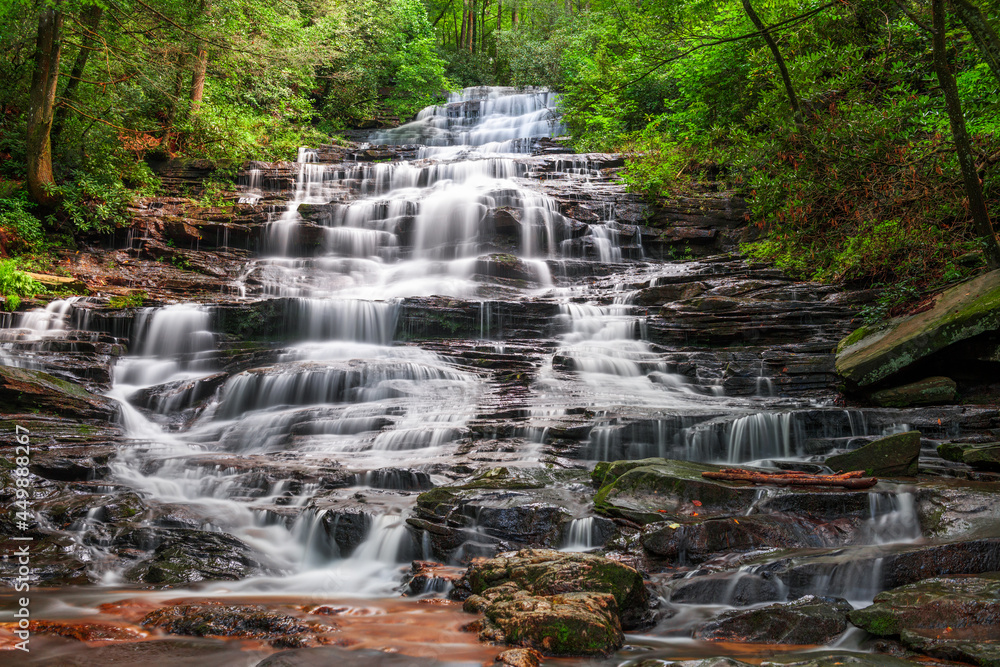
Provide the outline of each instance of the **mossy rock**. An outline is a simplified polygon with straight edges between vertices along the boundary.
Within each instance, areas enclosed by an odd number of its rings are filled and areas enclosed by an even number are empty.
[[[878,594],[871,606],[850,612],[849,621],[875,635],[896,636],[905,630],[934,630],[988,627],[996,636],[1000,636],[1000,571],[978,575],[956,575],[926,579]]]
[[[111,399],[93,394],[79,386],[40,371],[4,366],[0,366],[0,412],[8,414],[33,413],[71,417],[79,419],[106,422],[111,421],[117,416],[119,409],[117,402]]]
[[[491,589],[508,586],[536,595],[553,595],[569,593],[599,593],[612,595],[617,605],[616,614],[620,615],[622,628],[629,629],[641,627],[648,617],[649,605],[649,594],[638,571],[628,565],[596,555],[540,549],[526,549],[473,563],[469,568],[464,577],[472,594],[482,594]]]
[[[989,667],[1000,667],[1000,638],[994,630],[962,632],[960,637],[954,637],[952,632],[936,633],[920,632],[904,629],[901,634],[901,641],[908,648],[938,659]]]
[[[480,635],[481,640],[504,641],[507,645],[530,647],[552,656],[584,655],[609,655],[624,644],[624,636],[620,625],[614,596],[606,593],[569,593],[546,596],[535,596],[519,591],[513,594],[501,596],[489,604],[485,611],[486,621]]]
[[[748,484],[710,480],[702,477],[702,472],[719,470],[720,466],[667,459],[646,459],[635,466],[614,464],[605,472],[605,483],[595,495],[594,504],[598,512],[614,517],[623,517],[643,524],[668,519],[678,520],[696,512],[701,516],[723,515],[735,512],[740,514],[757,496],[756,488]],[[694,501],[700,503],[695,511]]]
[[[859,470],[864,470],[867,476],[897,475],[912,476],[917,473],[921,434],[916,430],[886,436],[847,453],[833,456],[826,459],[825,464],[836,472],[845,472]]]
[[[990,443],[990,444],[974,446],[963,451],[963,462],[974,468],[992,471],[1000,471],[1000,443]]]
[[[950,288],[939,295],[932,308],[908,317],[897,318],[878,330],[867,331],[859,337],[854,332],[838,349],[836,360],[836,372],[857,387],[867,387],[892,376],[931,354],[960,341],[1000,328],[1000,270],[995,270]]]
[[[873,404],[883,407],[907,407],[911,406],[943,404],[953,402],[957,391],[957,386],[954,380],[946,377],[930,377],[916,382],[875,392],[870,398]]]

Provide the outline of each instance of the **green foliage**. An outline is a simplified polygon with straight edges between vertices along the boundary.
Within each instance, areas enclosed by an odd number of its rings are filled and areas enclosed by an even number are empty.
[[[41,223],[29,210],[34,206],[27,198],[26,193],[21,191],[15,193],[11,192],[9,196],[0,198],[0,227],[5,233],[6,239],[13,242],[10,249],[16,251],[28,250],[41,245],[45,241]]]
[[[123,296],[114,296],[109,299],[108,306],[113,309],[128,309],[141,308],[144,304],[148,296],[146,292],[141,290],[135,290]]]
[[[860,310],[859,314],[865,324],[869,325],[878,323],[887,319],[896,314],[901,307],[916,300],[922,294],[912,278],[901,282],[888,285],[880,283],[874,286],[879,291],[877,299],[872,303],[865,306]]]
[[[9,259],[0,261],[0,294],[4,297],[7,310],[12,311],[17,309],[20,305],[22,298],[46,292],[45,286],[33,279],[23,272],[18,270],[15,261]]]

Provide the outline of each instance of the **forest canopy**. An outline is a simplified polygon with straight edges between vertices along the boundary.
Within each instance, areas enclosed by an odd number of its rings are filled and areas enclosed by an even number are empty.
[[[758,239],[742,247],[750,257],[771,261],[800,277],[891,285],[902,300],[928,285],[950,282],[1000,258],[991,227],[1000,197],[996,165],[1000,160],[1000,7],[980,0],[740,0],[349,0],[5,0],[0,6],[0,75],[7,84],[0,91],[0,225],[8,251],[26,251],[58,232],[77,234],[124,225],[129,199],[158,187],[149,160],[171,157],[205,158],[237,165],[249,160],[292,159],[297,146],[331,140],[349,129],[383,126],[409,120],[422,106],[443,101],[447,91],[470,85],[548,86],[559,91],[573,146],[579,151],[623,151],[630,157],[624,179],[653,200],[703,188],[728,188],[747,199]]]

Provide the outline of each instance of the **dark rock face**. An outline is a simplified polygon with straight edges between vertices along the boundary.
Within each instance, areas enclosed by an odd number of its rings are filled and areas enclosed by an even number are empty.
[[[974,468],[991,471],[1000,471],[1000,443],[967,444],[963,443],[942,443],[937,449],[939,455],[946,460],[965,463]]]
[[[635,569],[607,558],[587,554],[559,552],[541,549],[530,549],[504,554],[493,559],[477,562],[470,566],[464,577],[466,586],[462,587],[473,594],[485,597],[488,590],[499,588],[524,591],[532,595],[548,596],[571,593],[595,593],[611,595],[617,607],[614,614],[621,619],[621,629],[636,629],[649,621],[649,595],[644,585],[642,577]]]
[[[730,641],[754,643],[800,644],[826,644],[831,642],[848,628],[847,614],[853,609],[847,601],[839,598],[823,598],[809,595],[786,604],[778,604],[747,610],[737,610],[726,612],[696,630],[695,637],[712,641]]]
[[[124,573],[127,580],[157,585],[172,585],[207,580],[239,580],[261,571],[261,565],[254,557],[249,547],[239,540],[223,533],[178,529],[168,531],[160,536],[161,543],[154,550],[151,558],[132,567]]]
[[[917,405],[943,404],[952,402],[956,396],[957,386],[955,381],[946,377],[932,377],[912,383],[878,391],[872,394],[871,401],[876,405],[884,407],[907,407]]]
[[[878,439],[854,451],[828,458],[824,463],[837,473],[864,469],[866,476],[904,475],[911,476],[917,473],[917,461],[920,451],[921,434],[917,431],[909,431]]]
[[[139,622],[143,627],[160,630],[171,634],[204,637],[226,637],[267,640],[272,646],[283,648],[314,646],[319,643],[316,636],[334,632],[336,628],[312,621],[303,621],[297,618],[279,613],[262,606],[245,604],[227,605],[215,603],[182,605],[160,608],[149,613]]]

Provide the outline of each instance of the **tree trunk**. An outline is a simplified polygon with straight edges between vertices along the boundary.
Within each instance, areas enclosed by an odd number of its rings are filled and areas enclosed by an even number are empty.
[[[57,2],[56,7],[43,10],[39,17],[27,122],[27,183],[29,192],[35,201],[44,206],[53,206],[58,200],[46,190],[55,184],[52,165],[51,142],[51,132],[58,79],[63,17]]]
[[[204,88],[207,69],[208,54],[206,41],[202,39],[197,44],[194,69],[192,81],[191,95],[190,97],[192,104],[191,112],[194,114],[198,113],[203,99]],[[200,10],[203,15],[207,14],[210,10],[210,4],[209,0],[203,0],[200,4]]]
[[[982,58],[987,64],[996,78],[1000,82],[1000,38],[990,25],[982,11],[969,0],[950,0],[960,20],[969,32],[977,46]]]
[[[973,221],[977,232],[984,246],[984,256],[990,269],[1000,268],[1000,248],[986,206],[980,181],[972,155],[970,138],[967,131],[956,82],[948,62],[945,43],[946,33],[945,8],[944,0],[932,0],[933,24],[933,60],[939,84],[943,92],[958,159]]]
[[[460,40],[457,46],[460,50],[466,48],[467,43],[468,21],[468,0],[463,0],[463,6],[461,26]]]
[[[776,42],[753,8],[749,0],[742,0],[743,8],[753,24],[762,35],[771,51],[779,69],[793,113],[793,117],[797,127],[801,127],[803,122],[800,107],[783,57]]]
[[[476,18],[477,14],[477,7],[476,0],[471,0],[469,19],[469,51],[474,53],[476,49],[477,37],[477,22]]]
[[[90,53],[96,42],[96,32],[102,16],[103,8],[97,5],[91,5],[82,18],[81,24],[87,33],[83,40],[72,69],[67,83],[62,95],[63,100],[72,101],[75,97],[75,93],[86,66]],[[59,106],[55,113],[55,118],[51,135],[53,142],[57,143],[68,113],[68,106]]]

